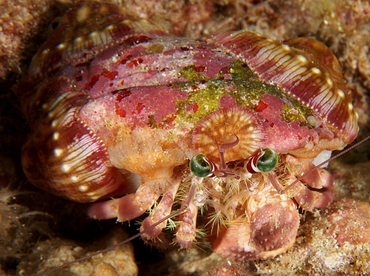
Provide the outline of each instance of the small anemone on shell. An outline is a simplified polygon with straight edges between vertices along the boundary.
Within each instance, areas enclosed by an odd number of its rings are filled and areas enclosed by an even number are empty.
[[[246,107],[228,107],[217,110],[208,116],[194,128],[193,135],[193,146],[199,153],[203,154],[214,162],[219,162],[219,152],[220,146],[232,143],[239,139],[239,142],[234,146],[227,149],[224,154],[225,162],[246,159],[263,147],[263,140],[264,138],[262,126],[257,117]]]

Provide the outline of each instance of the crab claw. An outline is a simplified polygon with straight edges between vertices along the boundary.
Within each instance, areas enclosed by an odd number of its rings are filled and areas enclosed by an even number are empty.
[[[325,208],[333,201],[334,195],[333,184],[334,180],[331,174],[327,170],[313,166],[311,159],[298,159],[290,155],[285,156],[286,163],[290,166],[297,168],[299,166],[301,172],[298,177],[292,174],[288,175],[288,183],[296,182],[290,190],[289,185],[286,190],[288,195],[293,197],[299,206],[306,210],[311,210],[315,208]],[[309,172],[308,175],[304,173]]]
[[[249,260],[264,259],[273,257],[287,250],[293,246],[299,225],[299,213],[294,203],[285,195],[281,195],[271,187],[271,184],[267,181],[263,190],[249,197],[244,204],[249,208],[242,207],[238,210],[245,210],[239,214],[237,218],[226,225],[222,225],[217,236],[214,232],[211,236],[211,244],[214,251],[219,254],[228,257],[245,260]]]

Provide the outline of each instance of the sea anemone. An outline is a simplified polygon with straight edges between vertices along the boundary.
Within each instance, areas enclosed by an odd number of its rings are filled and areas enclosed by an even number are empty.
[[[193,135],[193,145],[196,151],[206,156],[213,162],[218,162],[220,158],[220,151],[222,151],[222,146],[228,144],[233,145],[224,154],[225,162],[247,159],[262,147],[264,137],[261,123],[260,123],[258,118],[246,107],[228,107],[217,110],[208,116],[194,128]]]

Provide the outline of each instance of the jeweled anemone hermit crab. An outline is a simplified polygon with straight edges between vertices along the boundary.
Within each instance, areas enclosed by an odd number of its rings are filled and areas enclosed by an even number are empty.
[[[298,205],[307,210],[326,207],[333,199],[333,178],[324,168],[314,168],[313,162],[322,152],[340,149],[354,140],[357,134],[357,118],[335,57],[322,43],[310,38],[299,38],[284,42],[274,41],[247,31],[217,35],[201,40],[172,36],[146,20],[127,17],[123,11],[113,4],[82,0],[66,13],[56,30],[35,55],[28,72],[14,89],[32,131],[23,149],[23,168],[31,183],[56,195],[80,202],[90,203],[89,216],[98,219],[118,218],[121,222],[132,220],[151,210],[140,227],[147,230],[142,238],[157,244],[167,221],[153,227],[149,227],[181,206],[185,206],[185,212],[175,218],[174,240],[180,247],[189,248],[194,242],[198,228],[204,228],[214,251],[222,255],[245,260],[268,258],[285,251],[293,245],[299,224]],[[303,175],[313,168],[313,173]],[[201,212],[203,219],[197,220]],[[289,184],[298,179],[294,185]]]

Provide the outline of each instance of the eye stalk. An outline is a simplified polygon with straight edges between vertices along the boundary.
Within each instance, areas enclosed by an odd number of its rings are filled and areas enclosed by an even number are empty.
[[[277,153],[273,150],[268,148],[265,148],[251,158],[248,162],[246,166],[246,169],[251,173],[263,172],[267,172],[271,171],[277,166],[278,162],[278,157]]]
[[[216,165],[205,156],[201,154],[197,154],[190,160],[189,165],[191,172],[195,175],[199,177],[208,177],[212,176],[214,171],[217,169]]]
[[[213,176],[219,177],[234,176],[235,178],[239,178],[239,175],[226,169],[226,164],[224,154],[225,149],[232,148],[239,144],[239,138],[235,134],[236,140],[230,143],[226,143],[224,144],[218,145],[218,149],[220,161],[220,167],[217,167],[217,165],[207,157],[201,154],[197,154],[190,160],[189,165],[191,171],[195,176],[202,177],[215,177]]]

